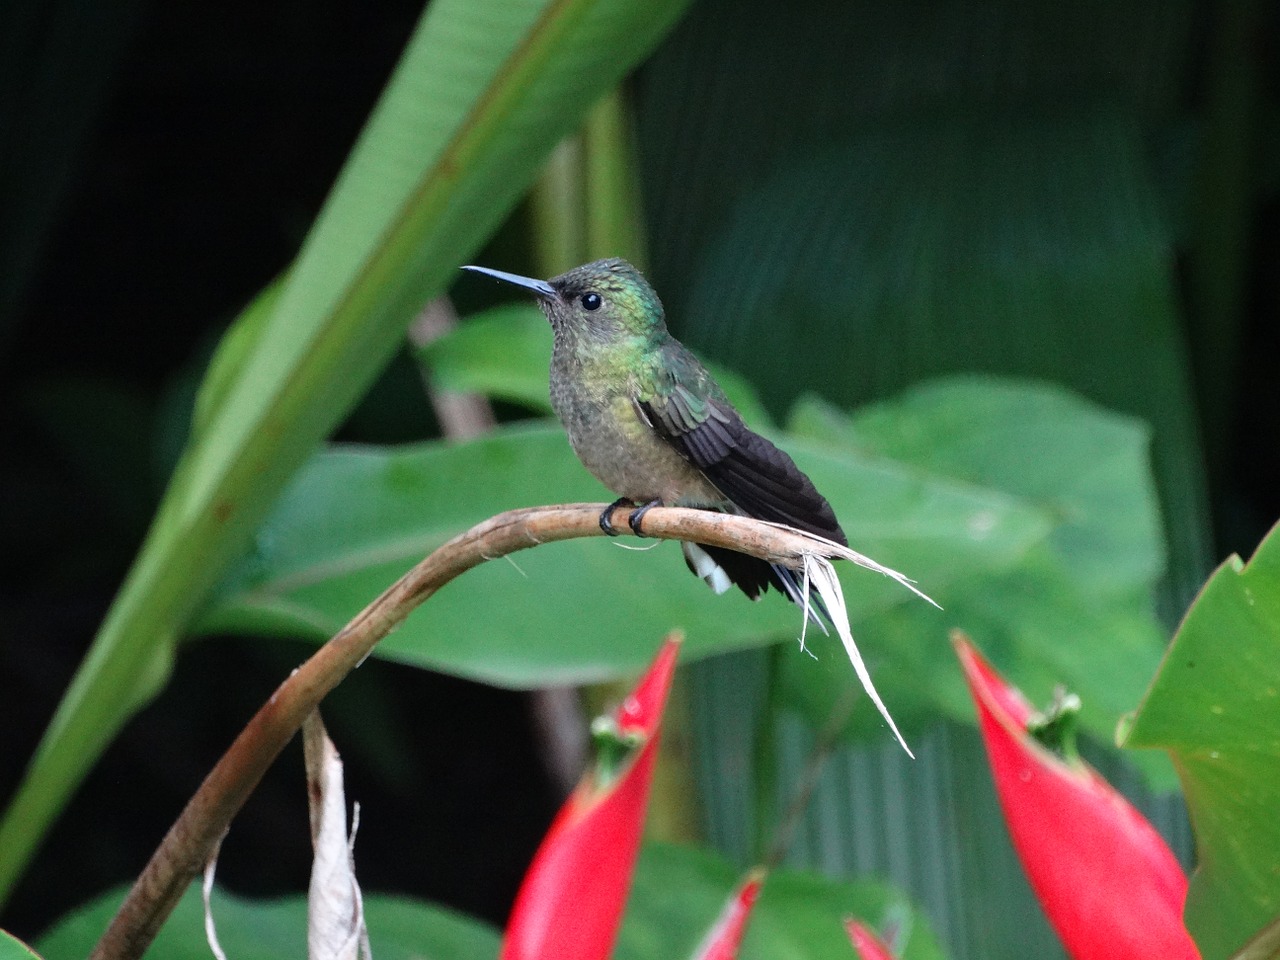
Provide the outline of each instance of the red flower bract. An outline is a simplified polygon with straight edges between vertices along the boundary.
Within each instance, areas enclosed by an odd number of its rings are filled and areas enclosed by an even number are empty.
[[[846,930],[861,960],[895,960],[888,946],[868,927],[856,920],[848,919],[845,923]]]
[[[693,960],[735,960],[752,910],[764,882],[765,874],[761,868],[751,872],[735,890],[703,942],[694,953]]]
[[[1200,956],[1181,919],[1188,882],[1174,855],[1148,821],[1084,762],[1067,764],[1026,733],[1026,723],[1034,712],[1016,689],[1008,685],[967,641],[958,637],[954,643],[978,711],[980,727],[1004,816],[1014,845],[1036,895],[1068,952],[1077,960],[1181,960]]]
[[[670,636],[645,675],[613,716],[614,737],[635,741],[616,769],[589,771],[561,809],[538,850],[517,895],[500,954],[501,960],[605,960],[611,951],[622,916],[639,846],[658,743],[658,731],[679,648],[679,635]]]

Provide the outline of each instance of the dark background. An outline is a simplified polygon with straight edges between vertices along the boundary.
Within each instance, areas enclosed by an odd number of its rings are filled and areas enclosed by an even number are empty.
[[[0,10],[0,245],[0,554],[9,562],[0,586],[0,798],[8,798],[138,546],[178,450],[197,377],[220,332],[243,305],[290,261],[420,13],[419,3],[166,5],[15,2]],[[371,659],[329,699],[325,717],[347,760],[348,791],[364,810],[357,854],[364,886],[433,898],[501,923],[521,872],[559,800],[536,755],[526,698]],[[174,815],[244,722],[308,648],[287,643],[214,638],[185,646],[164,694],[129,723],[64,813],[0,920],[19,937],[31,937],[73,905],[136,874]],[[1275,370],[1280,351],[1277,202],[1265,194],[1251,214],[1242,340],[1222,361],[1240,371],[1231,416],[1208,441],[1216,556],[1250,552],[1280,512],[1280,399]],[[310,859],[300,754],[292,747],[256,793],[225,844],[218,877],[235,891],[260,894],[303,890]],[[339,436],[384,442],[431,435],[435,426],[410,365],[397,363]],[[1194,63],[1183,96],[1192,105],[1204,94]]]

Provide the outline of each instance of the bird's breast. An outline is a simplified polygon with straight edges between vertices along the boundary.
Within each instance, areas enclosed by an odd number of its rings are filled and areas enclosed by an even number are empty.
[[[633,400],[628,379],[594,376],[578,371],[576,376],[558,375],[553,366],[551,404],[565,428],[574,451],[586,468],[614,493],[641,503],[658,498],[669,504],[711,505],[723,499],[708,481],[646,423]]]

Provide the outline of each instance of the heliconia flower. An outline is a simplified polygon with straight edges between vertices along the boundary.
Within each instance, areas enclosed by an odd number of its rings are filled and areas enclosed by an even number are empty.
[[[953,641],[978,711],[980,728],[1007,827],[1034,892],[1069,954],[1076,960],[1182,960],[1200,956],[1181,918],[1188,884],[1180,864],[1152,825],[1094,770],[1078,758],[1062,759],[1027,732],[1028,724],[1039,718],[1017,689],[1007,684],[967,640],[958,635]]]
[[[693,955],[693,960],[735,960],[753,908],[765,879],[765,870],[758,868],[751,871],[730,897],[717,920]]]
[[[622,917],[639,846],[658,743],[659,728],[680,645],[680,634],[670,634],[648,671],[612,716],[600,718],[594,725],[598,754],[594,768],[589,770],[556,816],[521,885],[506,930],[499,960],[605,960],[611,951]]]
[[[861,960],[896,960],[888,946],[868,927],[853,919],[847,919],[844,924],[852,943],[858,953]]]

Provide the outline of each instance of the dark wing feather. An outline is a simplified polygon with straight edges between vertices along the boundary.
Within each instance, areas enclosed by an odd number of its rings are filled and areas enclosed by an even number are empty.
[[[728,402],[716,396],[701,398],[679,384],[666,395],[638,402],[640,409],[655,429],[714,484],[721,493],[745,514],[763,520],[787,524],[845,545],[847,540],[829,504],[787,454],[765,438],[751,431]]]
[[[639,412],[654,429],[696,468],[742,513],[762,520],[783,523],[843,544],[848,542],[828,502],[788,455],[765,438],[751,431],[698,361],[673,341],[666,354],[664,370],[671,378],[650,396],[636,401]],[[754,599],[772,585],[798,605],[804,603],[804,593],[794,570],[726,549],[698,544],[745,594]],[[810,594],[811,617],[823,629],[832,619],[819,597]]]

